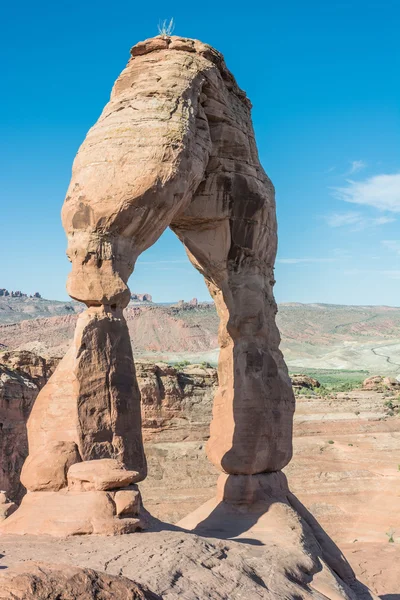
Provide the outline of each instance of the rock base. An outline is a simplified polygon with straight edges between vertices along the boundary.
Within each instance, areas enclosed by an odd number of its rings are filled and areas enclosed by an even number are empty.
[[[220,475],[217,488],[217,496],[180,521],[177,525],[200,536],[218,538],[276,550],[282,557],[281,567],[291,573],[295,563],[304,583],[316,593],[316,597],[321,598],[355,600],[359,598],[374,598],[373,594],[364,597],[365,587],[357,581],[354,572],[339,549],[295,496],[289,490],[285,475],[281,471],[250,476]]]
[[[39,535],[49,535],[59,537],[66,537],[86,534],[109,535],[118,535],[133,532],[144,527],[143,519],[139,518],[140,502],[140,495],[135,485],[124,490],[112,491],[92,491],[78,492],[63,490],[56,492],[28,492],[24,498],[18,510],[0,524],[0,534]]]

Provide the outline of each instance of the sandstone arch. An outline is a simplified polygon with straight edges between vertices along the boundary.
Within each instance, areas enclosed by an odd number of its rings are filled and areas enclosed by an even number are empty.
[[[274,189],[259,162],[250,115],[251,104],[216,50],[195,40],[157,37],[132,47],[130,62],[115,83],[110,100],[83,143],[74,162],[72,178],[61,214],[72,268],[67,285],[70,296],[85,303],[88,308],[79,318],[73,345],[36,401],[28,426],[30,455],[22,471],[22,481],[31,492],[41,493],[67,490],[67,470],[78,461],[94,461],[91,467],[100,469],[98,459],[115,460],[134,473],[130,482],[141,481],[147,474],[141,434],[140,401],[127,328],[122,312],[131,297],[127,284],[137,258],[170,226],[184,244],[192,264],[203,274],[221,318],[220,333],[219,391],[216,398],[207,452],[210,460],[224,472],[233,475],[251,475],[281,470],[291,459],[294,398],[286,368],[279,350],[279,335],[275,322],[276,305],[273,296],[276,226]],[[89,524],[88,529],[101,530],[101,525]],[[83,487],[105,492],[86,482]]]

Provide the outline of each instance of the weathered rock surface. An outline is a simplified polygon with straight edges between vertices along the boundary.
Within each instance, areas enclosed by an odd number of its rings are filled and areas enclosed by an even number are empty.
[[[249,512],[217,507],[209,522],[217,521],[218,529],[213,525],[212,538],[189,532],[157,522],[148,531],[132,536],[121,536],[117,538],[99,538],[95,536],[84,536],[53,541],[49,536],[39,537],[4,536],[0,538],[0,566],[10,567],[24,560],[52,561],[56,550],[58,561],[130,578],[149,589],[164,600],[196,600],[208,598],[215,600],[241,600],[246,599],[283,600],[372,600],[376,597],[358,583],[337,548],[327,546],[324,536],[318,543],[311,528],[291,507],[282,495],[269,503],[268,511],[253,510]],[[329,560],[334,562],[341,575],[329,566]],[[207,523],[203,523],[203,529],[207,529]]]
[[[29,450],[32,454],[39,448],[44,453],[44,448],[49,444],[48,454],[51,455],[51,444],[56,441],[73,442],[77,445],[82,460],[105,458],[118,458],[129,468],[134,467],[145,476],[145,461],[141,445],[140,395],[134,375],[133,360],[125,321],[121,312],[94,307],[80,315],[73,344],[58,366],[54,374],[37,398],[28,423]]]
[[[294,427],[294,458],[285,470],[292,490],[342,550],[359,578],[377,594],[396,594],[400,588],[400,572],[392,567],[400,558],[400,514],[397,510],[400,500],[400,480],[398,468],[400,461],[400,421],[397,415],[388,416],[385,404],[388,400],[381,393],[356,390],[351,392],[341,393],[335,398],[313,396],[309,398],[301,396],[297,399]],[[150,476],[140,485],[145,505],[152,514],[164,520],[176,523],[214,495],[218,472],[210,468],[204,450],[207,428],[206,417],[211,418],[208,402],[204,406],[204,419],[198,428],[191,426],[185,439],[184,428],[166,427],[149,437],[146,446]],[[390,531],[394,531],[394,543],[388,543]]]
[[[292,374],[291,377],[292,386],[295,388],[306,388],[311,389],[320,387],[320,382],[313,378],[303,374]]]
[[[4,491],[0,491],[0,522],[3,521],[13,513],[17,509],[17,505],[9,500],[5,492]]]
[[[21,469],[28,452],[28,446],[26,428],[26,423],[35,400],[41,388],[49,378],[55,367],[56,361],[52,359],[45,359],[30,352],[15,352],[4,352],[0,354],[0,490],[5,490],[11,501],[19,502],[24,494],[24,488],[20,481],[20,475]]]
[[[177,473],[172,462],[163,460],[168,447],[168,456],[176,450],[175,459],[182,460],[187,454],[186,445],[183,456],[179,457],[180,451],[177,442],[185,440],[192,445],[193,457],[203,455],[204,444],[208,436],[213,399],[217,383],[216,369],[202,366],[190,365],[179,370],[164,363],[155,364],[139,360],[136,366],[137,380],[142,397],[142,411],[143,433],[151,470],[150,480],[143,485],[155,485],[155,503],[159,493],[174,480],[177,494],[188,494],[187,484],[193,486],[194,474],[188,473],[186,466],[183,471]],[[28,453],[26,427],[27,415],[40,388],[46,381],[57,361],[45,359],[30,352],[13,351],[2,354],[0,360],[7,359],[7,377],[1,380],[0,391],[3,395],[2,413],[4,426],[0,431],[1,446],[3,453],[0,462],[0,485],[13,500],[20,502],[24,493],[24,488],[20,481],[20,472]],[[27,489],[39,491],[50,487],[59,489],[67,486],[66,473],[70,464],[79,462],[75,442],[53,442],[48,453],[39,447],[27,462],[27,467],[22,478]],[[207,500],[210,493],[204,483],[204,477],[216,471],[206,460],[204,465],[196,470],[198,477],[191,494],[195,503]],[[181,497],[180,511],[176,513],[165,497],[165,508],[168,518],[175,516],[177,521],[182,515],[182,510],[188,512],[194,508],[193,500],[186,501]],[[29,400],[26,410],[15,411],[15,406],[23,400]],[[57,448],[64,448],[66,452],[57,452]],[[34,469],[28,468],[34,461]],[[166,444],[165,449],[161,450],[162,444]],[[43,370],[37,365],[45,365]],[[72,461],[68,458],[71,451]]]
[[[214,395],[218,385],[217,370],[211,367],[200,365],[189,365],[178,369],[163,363],[153,363],[141,361],[136,361],[136,373],[141,396],[144,440],[162,439],[168,441],[168,431],[172,429],[172,437],[175,442],[180,435],[187,440],[191,430],[195,430],[196,440],[199,435],[209,436],[209,425]]]
[[[396,532],[394,544],[390,544],[386,535],[390,530],[400,531],[400,525],[395,518],[400,492],[397,466],[400,462],[399,420],[396,416],[387,417],[385,405],[386,399],[380,393],[356,391],[338,395],[338,399],[298,397],[294,435],[295,456],[287,470],[292,488],[346,554],[357,574],[376,592],[390,594],[399,589],[400,579],[390,566],[400,558]],[[144,401],[143,430],[149,473],[147,479],[140,484],[146,507],[153,515],[170,522],[177,522],[213,496],[219,472],[206,460],[205,449],[212,409],[212,401],[216,386],[216,371],[202,366],[187,366],[179,370],[164,364],[156,365],[141,360],[137,365],[138,384]],[[373,566],[379,563],[379,569]]]
[[[31,452],[24,463],[21,473],[21,482],[28,491],[43,491],[48,490],[57,491],[67,486],[67,474],[70,467],[81,460],[77,446],[75,442],[53,441],[42,447],[40,445],[35,452]]]
[[[281,469],[290,460],[294,400],[286,368],[279,350],[279,334],[275,324],[276,305],[273,296],[273,268],[276,251],[276,226],[274,190],[258,159],[250,115],[250,104],[226,67],[222,56],[212,48],[198,41],[174,37],[167,39],[159,37],[139,44],[131,50],[132,58],[114,86],[110,101],[80,149],[74,163],[72,179],[63,208],[63,224],[68,236],[68,254],[73,265],[67,286],[71,296],[86,303],[125,306],[129,300],[127,281],[141,252],[153,244],[167,227],[171,226],[186,247],[190,259],[205,277],[221,320],[220,335],[219,391],[216,396],[208,450],[210,460],[223,471],[248,474]]]
[[[71,465],[68,471],[68,488],[72,491],[89,491],[93,490],[102,491],[112,490],[125,487],[141,479],[141,475],[136,471],[128,470],[124,464],[115,459],[97,459],[97,460],[81,462]]]
[[[28,562],[8,570],[0,575],[0,598],[6,600],[67,600],[121,600],[157,600],[156,596],[125,577],[118,577],[98,572],[88,568],[84,569],[74,566],[48,563]]]
[[[400,381],[392,377],[377,375],[376,376],[372,376],[365,379],[362,386],[364,390],[371,390],[382,391],[391,389],[400,391]]]
[[[7,518],[1,525],[1,535],[17,533],[19,535],[48,535],[58,537],[76,536],[93,534],[111,536],[131,533],[143,527],[143,521],[138,518],[121,513],[117,516],[117,508],[114,499],[115,492],[89,491],[77,492],[64,489],[56,492],[29,492],[23,497],[20,507]]]

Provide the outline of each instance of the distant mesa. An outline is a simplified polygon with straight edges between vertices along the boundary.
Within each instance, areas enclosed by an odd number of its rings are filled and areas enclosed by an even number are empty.
[[[42,298],[41,294],[38,292],[33,293],[35,294],[29,295],[24,293],[20,291],[10,291],[4,288],[0,288],[0,297],[6,297],[23,298],[27,297],[32,298]]]
[[[149,293],[140,294],[136,293],[131,293],[131,300],[137,302],[153,302],[152,297]]]

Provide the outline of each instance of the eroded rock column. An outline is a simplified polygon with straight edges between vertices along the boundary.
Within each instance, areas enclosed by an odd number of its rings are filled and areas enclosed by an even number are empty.
[[[71,535],[84,533],[113,534],[134,531],[142,525],[138,516],[140,508],[140,496],[136,483],[146,477],[146,467],[141,434],[140,395],[136,380],[129,336],[121,306],[90,306],[79,316],[73,344],[46,385],[39,394],[28,422],[29,455],[22,469],[21,482],[28,491],[17,512],[3,523],[2,532],[62,535]]]

